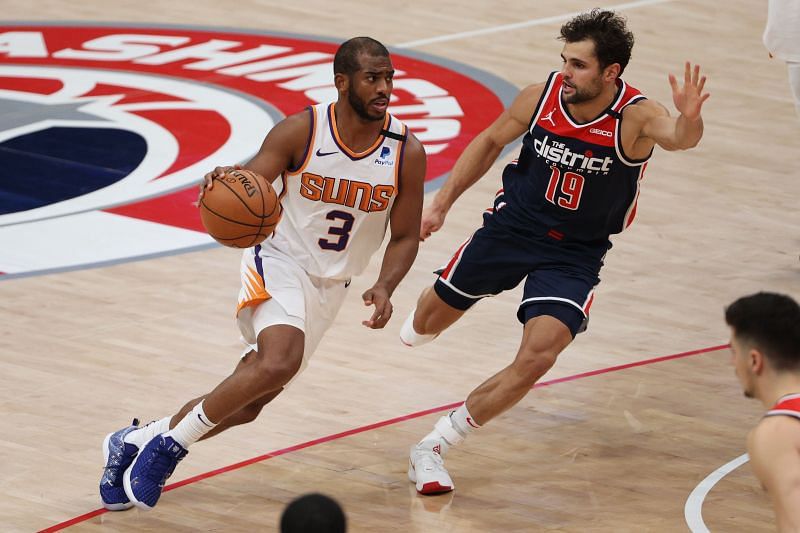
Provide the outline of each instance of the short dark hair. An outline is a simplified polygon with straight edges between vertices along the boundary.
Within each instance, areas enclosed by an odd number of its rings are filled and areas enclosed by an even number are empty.
[[[344,74],[348,76],[352,75],[360,69],[359,56],[361,53],[375,57],[389,57],[389,52],[383,44],[373,38],[361,36],[349,39],[340,46],[335,55],[333,64],[334,74]]]
[[[745,342],[749,342],[762,351],[776,370],[800,370],[800,305],[788,296],[776,293],[761,292],[739,298],[725,309],[725,320],[733,329],[735,336]]]
[[[280,521],[280,533],[345,533],[347,529],[345,514],[341,507],[334,499],[319,493],[312,493],[298,497],[287,505],[282,514]]]
[[[614,63],[620,64],[620,74],[622,74],[630,59],[634,41],[633,33],[627,29],[625,18],[613,12],[596,8],[589,12],[583,13],[573,18],[561,27],[559,38],[567,43],[573,43],[591,39],[595,45],[595,54],[599,61],[601,70]]]

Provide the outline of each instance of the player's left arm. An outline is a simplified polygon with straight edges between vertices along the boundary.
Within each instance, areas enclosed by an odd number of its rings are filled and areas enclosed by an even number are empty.
[[[419,243],[419,232],[423,200],[424,184],[426,169],[426,156],[422,143],[409,131],[403,155],[399,179],[397,196],[392,207],[390,215],[390,238],[383,258],[379,276],[375,284],[362,295],[365,305],[374,305],[375,309],[370,319],[362,322],[364,326],[374,329],[383,328],[391,317],[393,308],[390,298],[397,286],[409,270],[417,254]]]
[[[748,450],[753,470],[772,500],[779,531],[800,531],[800,421],[786,416],[771,416],[763,419],[751,432],[748,438]]]
[[[684,85],[679,85],[674,75],[670,74],[669,79],[672,91],[674,105],[680,114],[676,118],[671,117],[665,108],[656,102],[644,101],[640,105],[634,106],[644,111],[643,123],[640,136],[651,140],[667,151],[690,149],[698,144],[703,134],[703,122],[701,114],[702,105],[709,97],[710,93],[703,93],[706,77],[700,75],[700,66],[685,62]]]

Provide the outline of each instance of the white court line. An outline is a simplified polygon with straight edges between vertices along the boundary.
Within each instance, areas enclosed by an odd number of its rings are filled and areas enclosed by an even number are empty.
[[[410,48],[438,42],[455,40],[464,38],[510,30],[541,25],[568,20],[586,11],[580,11],[545,18],[535,19],[481,29],[445,35],[398,44],[393,46],[397,48]],[[674,0],[641,0],[604,7],[603,9],[616,11],[669,2]]]
[[[750,457],[745,453],[715,470],[699,483],[689,496],[686,502],[684,510],[685,520],[689,528],[692,533],[710,533],[702,518],[702,505],[705,498],[712,488],[723,478],[729,473],[748,461]]]

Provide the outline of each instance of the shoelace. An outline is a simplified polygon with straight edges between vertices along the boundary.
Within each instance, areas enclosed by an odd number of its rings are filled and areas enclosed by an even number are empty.
[[[159,448],[155,448],[150,462],[151,466],[148,473],[148,478],[152,481],[157,482],[159,485],[163,485],[173,472],[175,467],[180,460],[180,458],[176,458],[168,453],[163,451]]]
[[[418,458],[414,468],[422,467],[425,470],[442,470],[444,469],[442,457],[438,454],[426,451],[426,453],[418,454]]]
[[[107,483],[111,485],[115,482],[120,470],[124,470],[130,463],[135,455],[130,457],[127,463],[122,460],[125,454],[126,448],[125,449],[126,444],[122,441],[122,446],[119,452],[109,455],[109,460],[112,464],[105,467],[103,477],[100,484]]]

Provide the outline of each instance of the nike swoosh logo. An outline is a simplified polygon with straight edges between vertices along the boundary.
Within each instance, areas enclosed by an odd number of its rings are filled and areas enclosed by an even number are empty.
[[[201,423],[202,423],[208,427],[212,427],[212,424],[209,422],[203,419],[203,417],[199,414],[201,413],[197,413],[197,416]]]
[[[316,154],[317,156],[322,157],[335,154],[339,152],[338,151],[328,152],[321,152],[321,149],[316,150]]]

